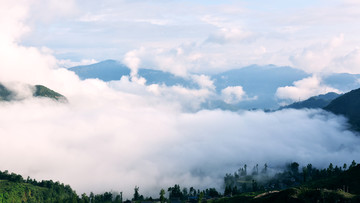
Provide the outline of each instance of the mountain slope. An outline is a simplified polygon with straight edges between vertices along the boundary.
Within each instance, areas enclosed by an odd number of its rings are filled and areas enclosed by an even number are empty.
[[[12,92],[5,87],[5,86],[0,83],[0,101],[10,101],[12,98]]]
[[[67,102],[67,98],[64,96],[42,85],[36,85],[32,87],[30,86],[34,91],[32,96],[35,97],[44,97],[52,99],[63,102]],[[16,98],[16,92],[10,90],[6,87],[0,83],[0,101],[7,101],[18,100],[18,98]]]
[[[164,84],[168,86],[173,86],[178,85],[190,88],[198,87],[192,81],[172,74],[171,73],[158,70],[146,69],[139,69],[138,71],[138,75],[146,79],[146,83],[147,85],[156,84]]]
[[[312,97],[306,100],[298,102],[279,108],[279,110],[289,108],[297,109],[308,108],[323,108],[329,104],[330,104],[331,101],[340,96],[339,94],[332,92],[329,93]]]
[[[60,101],[67,101],[66,97],[46,87],[42,85],[35,85],[35,91],[33,95],[35,97],[45,97],[53,99]]]
[[[324,76],[323,81],[326,84],[341,91],[342,92],[346,92],[350,91],[359,87],[360,75],[360,74],[339,73],[338,73],[336,73],[326,76]]]
[[[278,102],[275,96],[277,88],[285,86],[290,86],[296,81],[300,80],[309,76],[309,75],[304,72],[300,70],[294,69],[290,67],[278,67],[273,65],[261,66],[255,65],[250,66],[239,69],[235,69],[220,73],[212,76],[216,89],[219,93],[225,88],[231,86],[242,86],[244,91],[246,92],[249,98],[255,97],[258,99],[254,100],[243,101],[237,106],[240,108],[247,109],[258,108],[262,109],[266,108],[269,109],[273,109],[278,108]]]
[[[0,172],[0,202],[71,202],[78,199],[78,197],[75,191],[73,191],[69,185],[65,185],[51,180],[39,182],[28,177],[25,181],[22,176],[14,173],[9,173],[8,171]]]
[[[130,69],[124,65],[114,60],[105,60],[107,61],[102,61],[98,63],[89,65],[79,66],[73,67],[68,69],[76,73],[82,80],[92,78],[97,78],[103,80],[103,81],[120,80],[122,76],[130,75]]]
[[[326,110],[338,115],[343,115],[349,119],[349,123],[352,125],[353,129],[359,131],[360,129],[360,87],[359,89],[353,90],[333,100],[330,104],[323,108]]]

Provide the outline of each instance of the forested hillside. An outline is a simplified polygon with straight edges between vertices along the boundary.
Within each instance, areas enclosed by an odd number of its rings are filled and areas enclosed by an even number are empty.
[[[232,174],[226,174],[224,178],[224,191],[218,191],[214,188],[200,190],[193,187],[187,188],[182,188],[177,184],[167,189],[161,189],[157,198],[141,196],[139,187],[135,186],[133,197],[130,199],[135,202],[213,202],[215,203],[230,202],[326,202],[330,201],[345,202],[358,202],[360,199],[360,166],[353,161],[350,165],[336,166],[329,164],[329,167],[324,169],[316,169],[311,164],[301,167],[295,162],[286,165],[282,172],[274,174],[269,172],[269,169],[266,163],[261,169],[258,165],[253,166],[251,171],[246,164]],[[78,195],[70,186],[50,180],[46,181],[37,181],[30,178],[25,179],[20,175],[6,171],[0,172],[0,202],[80,202],[87,203],[91,202],[95,203],[106,202],[130,202],[130,200],[124,201],[122,193],[112,192],[106,192],[102,194],[94,194],[94,193]]]
[[[338,115],[342,115],[348,118],[349,119],[349,123],[351,124],[353,129],[359,131],[360,129],[360,87],[359,89],[353,90],[335,99],[327,106],[324,109]]]

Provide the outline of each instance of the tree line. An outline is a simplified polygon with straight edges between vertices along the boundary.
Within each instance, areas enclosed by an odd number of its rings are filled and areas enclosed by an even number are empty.
[[[237,195],[249,192],[262,192],[276,190],[280,190],[300,185],[309,182],[337,176],[356,166],[356,162],[354,160],[350,165],[334,166],[331,162],[328,167],[323,169],[318,169],[309,164],[301,168],[297,162],[286,164],[285,168],[280,171],[276,172],[265,164],[260,168],[258,164],[254,165],[251,169],[245,164],[235,172],[224,176],[223,191],[219,192],[216,188],[210,188],[202,190],[191,187],[190,188],[184,187],[182,188],[177,184],[166,189],[160,189],[158,197],[145,197],[140,194],[140,187],[134,186],[134,193],[131,199],[124,200],[122,192],[105,192],[101,194],[95,194],[92,192],[88,195],[84,193],[79,196],[69,185],[65,185],[57,181],[47,180],[38,181],[29,177],[25,179],[20,175],[6,171],[0,171],[0,202],[6,202],[10,200],[17,202],[15,195],[21,196],[21,202],[61,202],[98,203],[107,202],[112,203],[129,202],[133,201],[138,202],[146,201],[151,202],[155,201],[163,203],[171,201],[190,202],[202,202],[206,200]],[[11,189],[1,185],[5,181],[12,182]],[[17,191],[10,191],[15,188]],[[22,184],[20,186],[15,184]]]

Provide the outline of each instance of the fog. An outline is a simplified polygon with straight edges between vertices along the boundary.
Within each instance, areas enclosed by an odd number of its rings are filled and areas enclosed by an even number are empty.
[[[360,138],[346,130],[346,120],[319,110],[286,110],[270,113],[259,111],[232,112],[217,110],[186,111],[186,99],[178,101],[146,92],[148,87],[129,80],[117,84],[117,91],[111,85],[98,80],[88,80],[84,81],[74,80],[71,91],[63,88],[70,103],[62,103],[42,98],[30,98],[20,101],[0,103],[0,132],[2,145],[0,152],[1,170],[7,170],[38,179],[54,179],[70,185],[79,193],[87,192],[122,191],[126,197],[131,197],[135,185],[140,186],[140,194],[157,196],[160,189],[179,184],[183,186],[201,188],[215,187],[222,190],[222,179],[224,175],[235,171],[244,164],[266,164],[274,168],[280,167],[291,161],[296,161],[303,165],[310,163],[318,167],[326,167],[330,163],[342,165],[360,157]],[[167,89],[167,95],[176,94]],[[129,93],[131,88],[135,88],[134,93]]]

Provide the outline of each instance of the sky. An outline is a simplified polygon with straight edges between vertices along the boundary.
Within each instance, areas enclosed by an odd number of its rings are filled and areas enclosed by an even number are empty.
[[[269,113],[258,111],[231,112],[218,110],[187,111],[197,109],[201,103],[213,95],[213,82],[206,76],[201,74],[219,72],[252,64],[274,64],[278,66],[288,65],[312,73],[311,77],[294,83],[295,92],[311,87],[313,91],[321,87],[321,75],[336,72],[359,73],[360,53],[358,47],[360,4],[355,1],[272,1],[271,5],[266,1],[178,1],[106,0],[102,1],[68,0],[0,0],[0,82],[17,93],[17,101],[0,103],[0,131],[1,143],[7,143],[0,148],[0,170],[7,170],[38,179],[53,179],[69,184],[79,193],[114,191],[123,191],[126,197],[131,197],[134,186],[140,186],[140,194],[156,196],[160,190],[178,184],[182,186],[201,188],[216,187],[220,190],[224,174],[233,172],[243,165],[267,164],[274,169],[294,160],[303,165],[310,163],[317,167],[326,167],[331,162],[338,165],[360,158],[360,138],[353,132],[349,131],[346,119],[320,110],[285,110]],[[117,81],[106,82],[96,79],[80,80],[75,74],[63,67],[92,63],[110,58],[121,61],[134,70],[145,67],[168,71],[181,76],[190,76],[201,85],[199,89],[190,89],[180,86],[146,85],[144,79],[136,76],[124,77]],[[44,98],[31,98],[33,89],[27,85],[42,84],[66,96],[69,103],[60,103]],[[224,89],[223,94],[238,93],[244,95],[241,86]],[[289,88],[284,87],[280,93],[284,96]]]
[[[32,4],[29,13],[30,32],[22,37],[21,41],[25,46],[45,47],[50,48],[58,60],[63,60],[64,66],[69,66],[79,63],[88,63],[111,58],[125,62],[128,57],[139,59],[139,66],[161,69],[180,74],[191,72],[201,73],[222,71],[227,69],[238,68],[251,64],[264,64],[287,65],[304,70],[310,73],[335,72],[359,73],[359,31],[359,3],[354,0],[343,0],[289,1],[277,0],[270,3],[261,0],[251,1],[176,1],[172,0],[142,1],[84,1],[67,0],[60,4],[55,0]]]

